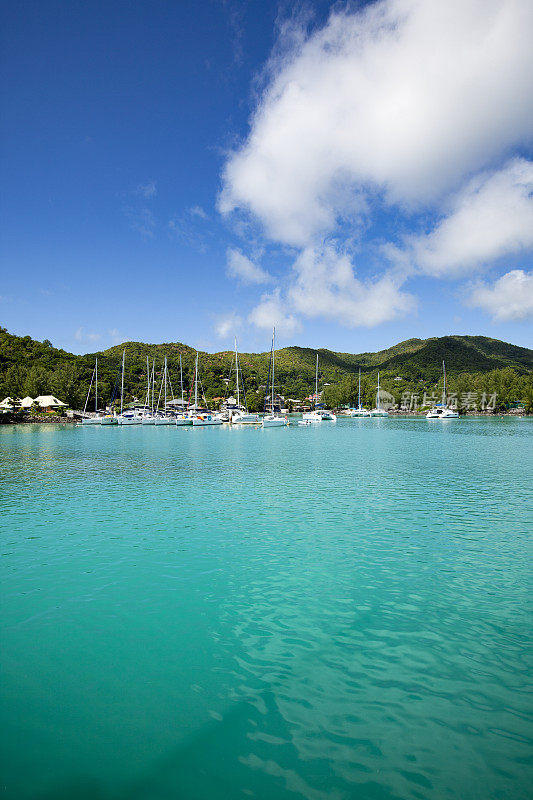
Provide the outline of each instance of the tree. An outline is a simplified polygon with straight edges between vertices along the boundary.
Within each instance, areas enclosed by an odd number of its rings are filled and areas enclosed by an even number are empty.
[[[28,395],[34,398],[40,395],[51,392],[51,377],[49,372],[45,370],[42,366],[37,365],[31,367],[27,373],[25,378],[23,391],[25,395]]]

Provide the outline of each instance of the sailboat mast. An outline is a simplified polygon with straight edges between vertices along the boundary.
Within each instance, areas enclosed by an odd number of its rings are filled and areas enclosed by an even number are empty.
[[[238,358],[237,345],[237,341],[235,336],[235,355],[236,375],[237,397],[237,406],[240,407],[240,399],[239,376]]]
[[[165,355],[164,370],[164,409],[166,415],[167,407],[167,358]]]
[[[181,395],[181,409],[183,412],[184,402],[183,381],[182,368],[182,357],[180,352],[180,375]]]
[[[96,357],[95,372],[95,412],[97,412],[98,396],[98,380],[97,359]]]
[[[198,390],[197,392],[198,386],[198,352],[196,353],[195,374],[195,407],[197,410],[198,402],[197,404],[198,396]]]
[[[274,386],[275,364],[275,327],[273,328],[272,351],[272,414],[274,414]]]
[[[443,400],[445,407],[446,405],[446,380],[445,363],[443,359],[443,384],[444,382],[443,391]]]
[[[120,413],[122,414],[123,410],[123,406],[124,384],[124,379],[125,357],[125,349],[123,350],[122,367],[121,389],[121,402]]]
[[[318,352],[316,355],[316,366],[315,387],[315,409],[316,411],[318,396]]]
[[[360,411],[361,409],[361,370],[359,367],[359,375],[358,394],[358,407]]]
[[[377,401],[376,406],[377,410],[380,410],[380,381],[379,372],[378,370],[378,374],[377,393]]]

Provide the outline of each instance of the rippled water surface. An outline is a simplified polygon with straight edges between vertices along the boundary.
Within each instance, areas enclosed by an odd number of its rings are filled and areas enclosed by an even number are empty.
[[[270,429],[22,426],[0,428],[0,506],[2,525],[1,729],[4,796],[11,798],[65,798],[217,800],[221,798],[397,800],[401,798],[519,799],[531,796],[531,554],[533,421],[473,419],[446,422],[392,419],[346,420],[309,428]]]

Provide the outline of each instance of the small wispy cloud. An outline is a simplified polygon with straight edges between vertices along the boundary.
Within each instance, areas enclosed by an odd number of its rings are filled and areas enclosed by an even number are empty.
[[[238,279],[246,284],[264,284],[269,282],[273,279],[266,271],[246,256],[239,250],[232,248],[228,248],[227,253],[227,273],[229,277]]]
[[[198,205],[195,205],[189,209],[190,216],[201,218],[199,219],[208,220],[208,215],[202,207]]]
[[[131,227],[139,233],[144,239],[153,238],[156,225],[156,219],[151,209],[145,207],[138,210],[130,209],[126,212],[130,220]]]
[[[102,335],[98,333],[86,331],[82,325],[76,331],[74,335],[75,340],[79,342],[95,342],[99,341],[102,337]]]
[[[229,312],[229,313],[222,315],[216,320],[215,327],[215,331],[218,337],[222,339],[228,338],[229,336],[234,335],[242,325],[242,319],[234,312]]]
[[[155,196],[157,192],[157,187],[155,181],[150,181],[146,183],[139,185],[136,190],[136,194],[140,195],[146,199],[149,199]]]

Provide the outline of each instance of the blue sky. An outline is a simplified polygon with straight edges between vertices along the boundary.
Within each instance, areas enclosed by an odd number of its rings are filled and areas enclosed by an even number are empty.
[[[457,333],[482,334],[531,347],[533,304],[533,59],[529,33],[533,25],[533,6],[526,0],[389,0],[372,4],[282,3],[209,0],[202,2],[2,2],[2,210],[0,323],[14,333],[44,339],[73,352],[95,351],[125,340],[180,341],[211,351],[229,348],[236,333],[242,350],[268,350],[271,324],[277,324],[278,342],[353,352],[381,349],[404,339]]]

